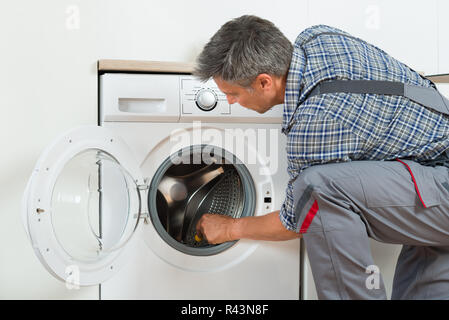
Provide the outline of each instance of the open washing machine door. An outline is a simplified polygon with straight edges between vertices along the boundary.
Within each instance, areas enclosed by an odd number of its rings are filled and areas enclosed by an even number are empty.
[[[41,262],[49,272],[59,279],[71,284],[84,286],[100,284],[112,276],[124,264],[136,238],[137,228],[142,210],[140,191],[146,188],[138,165],[126,143],[110,131],[100,126],[83,126],[70,131],[54,141],[41,155],[28,182],[23,198],[22,218],[34,250]]]

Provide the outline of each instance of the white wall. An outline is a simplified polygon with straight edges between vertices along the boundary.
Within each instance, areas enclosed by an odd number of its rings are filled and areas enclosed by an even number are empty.
[[[380,47],[394,57],[400,60],[416,70],[425,72],[429,74],[437,73],[438,67],[438,41],[437,0],[431,0],[425,1],[419,0],[399,1],[379,0],[362,1],[358,0],[342,0],[338,1],[320,0],[310,1],[309,14],[311,24],[329,24],[350,32],[356,36],[366,40]]]
[[[39,262],[25,234],[20,217],[21,196],[34,164],[43,148],[57,135],[68,128],[83,124],[96,123],[96,80],[97,38],[95,24],[98,13],[95,6],[82,5],[89,2],[81,3],[81,28],[73,31],[66,28],[66,9],[69,4],[81,2],[74,1],[0,1],[0,82],[2,121],[0,128],[0,144],[2,152],[0,165],[0,299],[89,299],[98,297],[98,287],[79,290],[67,290],[65,284],[52,278]]]
[[[0,145],[2,153],[0,162],[0,299],[98,299],[98,287],[68,290],[63,283],[50,276],[35,256],[26,236],[20,217],[21,196],[33,167],[42,149],[58,134],[74,126],[97,123],[97,86],[96,63],[97,59],[132,59],[193,62],[202,47],[218,28],[229,19],[244,14],[254,14],[271,20],[293,41],[301,30],[312,24],[323,23],[335,25],[375,43],[416,69],[428,73],[449,72],[449,65],[445,58],[449,50],[446,42],[449,27],[443,18],[442,8],[448,7],[443,0],[416,1],[304,0],[299,1],[277,0],[239,1],[173,0],[40,0],[1,0],[0,5],[0,109],[3,113],[0,129]],[[437,10],[441,13],[441,18],[437,19]]]
[[[438,36],[438,62],[439,70],[438,68],[439,73],[449,73],[449,36],[448,38],[449,30],[449,19],[447,19],[447,15],[449,12],[449,1],[445,0],[438,0],[437,7],[439,14],[438,25],[439,23]]]

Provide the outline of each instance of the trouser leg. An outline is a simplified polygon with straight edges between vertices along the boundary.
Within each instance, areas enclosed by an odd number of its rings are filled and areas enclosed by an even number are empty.
[[[395,273],[393,286],[392,299],[449,299],[449,246],[414,246],[404,245],[401,251],[396,268]]]
[[[370,245],[366,231],[360,218],[356,217],[351,217],[352,214],[344,213],[348,215],[347,223],[348,229],[327,230],[322,232],[307,232],[304,236],[304,242],[306,246],[316,287],[317,294],[319,299],[386,299],[384,283],[380,274],[371,275],[371,268],[374,264],[371,253]],[[372,284],[371,280],[372,276],[377,277]],[[321,201],[319,205],[324,205]]]
[[[310,211],[316,201],[318,209],[308,228],[302,227],[303,237],[319,299],[385,299],[386,295],[383,280],[378,274],[378,286],[373,287],[365,285],[371,274],[367,272],[374,263],[372,258],[369,240],[365,223],[361,217],[357,199],[363,198],[359,179],[346,164],[331,164],[308,168],[296,179],[294,187],[295,193],[298,197],[295,207],[297,211],[297,224],[302,225],[307,224],[310,219]],[[304,189],[313,191],[308,193],[309,197],[305,198],[307,192],[303,192]]]
[[[308,230],[303,229],[303,235],[318,293],[319,299],[382,299],[386,297],[383,282],[379,274],[377,285],[372,285],[370,278],[373,264],[368,237],[384,242],[404,244],[414,246],[449,246],[449,205],[445,199],[449,199],[449,192],[443,185],[449,181],[447,170],[437,169],[428,167],[416,168],[418,183],[421,187],[419,199],[409,173],[401,163],[393,162],[361,161],[357,162],[316,166],[310,168],[301,173],[295,184],[297,222],[299,226],[306,225]],[[435,276],[426,271],[421,280],[430,283]],[[310,212],[314,204],[319,208],[310,222]],[[398,271],[402,269],[401,273],[408,273],[405,263]],[[305,189],[310,190],[308,199],[304,199]],[[438,261],[443,260],[441,252],[436,252]],[[445,269],[440,267],[442,274],[448,275]],[[428,204],[426,209],[422,204],[423,199]],[[396,283],[403,283],[398,275]],[[435,265],[440,266],[441,261]],[[405,292],[401,290],[394,292]]]

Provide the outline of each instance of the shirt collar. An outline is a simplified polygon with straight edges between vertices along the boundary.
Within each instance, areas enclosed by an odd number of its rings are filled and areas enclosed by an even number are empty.
[[[286,86],[284,100],[282,131],[284,132],[287,128],[295,110],[298,104],[300,95],[300,83],[304,72],[306,60],[303,50],[299,46],[294,46],[294,48],[290,65],[286,81]]]

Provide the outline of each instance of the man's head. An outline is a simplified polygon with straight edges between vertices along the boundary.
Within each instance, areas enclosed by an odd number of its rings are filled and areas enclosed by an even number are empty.
[[[229,21],[222,26],[206,45],[197,60],[194,75],[205,82],[212,77],[220,89],[225,93],[230,104],[237,103],[261,113],[265,112],[275,105],[283,102],[285,87],[285,80],[289,67],[293,48],[290,42],[273,23],[255,16],[246,15]]]

